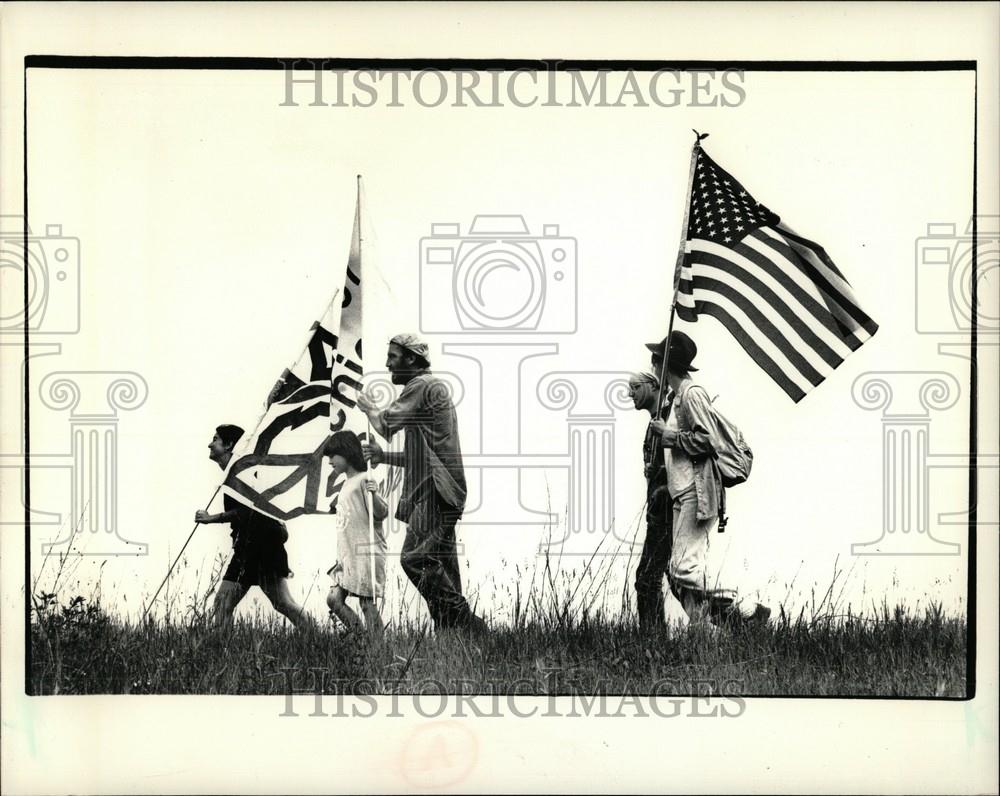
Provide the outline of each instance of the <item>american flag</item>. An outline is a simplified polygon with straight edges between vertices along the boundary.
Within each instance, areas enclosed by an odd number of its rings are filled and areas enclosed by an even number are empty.
[[[849,283],[820,245],[800,236],[751,196],[744,186],[710,158],[698,144],[688,214],[688,233],[679,275],[676,311],[681,320],[696,321],[702,314],[717,318],[754,361],[797,403],[876,332],[879,326],[861,309]]]

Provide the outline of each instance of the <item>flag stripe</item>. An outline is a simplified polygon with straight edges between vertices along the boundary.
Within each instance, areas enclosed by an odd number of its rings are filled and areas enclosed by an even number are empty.
[[[780,222],[774,226],[783,236],[794,242],[813,250],[823,263],[835,274],[847,284],[846,278],[828,255],[823,247],[817,243],[799,235],[793,230],[783,223]]]
[[[696,301],[694,307],[687,307],[678,303],[677,314],[684,321],[695,322],[699,315],[707,315],[716,318],[732,335],[746,352],[794,402],[798,402],[805,396],[806,392],[786,376],[784,372],[761,348],[730,314],[717,304],[709,301]]]
[[[855,319],[851,317],[835,299],[810,277],[808,264],[804,264],[787,245],[779,247],[777,241],[765,235],[757,236],[756,234],[747,237],[745,242],[748,247],[756,251],[763,257],[775,263],[780,268],[790,273],[798,274],[802,278],[808,280],[812,291],[833,319],[839,334],[846,339],[851,335],[860,340],[867,339],[868,335]]]
[[[779,283],[795,301],[815,318],[830,334],[824,338],[828,342],[835,339],[848,349],[844,357],[863,345],[857,337],[843,328],[825,305],[820,294],[798,269],[785,270],[779,267],[773,260],[745,242],[741,242],[734,247],[733,251],[752,263]],[[834,350],[842,350],[834,345]],[[704,246],[704,241],[697,241]]]
[[[839,274],[836,269],[830,269],[825,262],[818,257],[814,257],[809,262],[816,270],[830,285],[835,291],[848,298],[854,303],[854,293],[844,277]],[[794,239],[798,237],[793,233],[790,235],[786,234],[787,227],[782,226],[779,222],[771,226],[760,227],[760,231],[800,253],[802,249],[813,250]]]
[[[731,278],[723,281],[730,281],[738,289],[742,286],[764,299],[810,348],[831,368],[836,368],[844,359],[834,350],[833,345],[846,349],[842,341],[835,338],[829,342],[820,338],[818,333],[825,333],[826,329],[819,323],[815,331],[808,324],[808,315],[801,312],[801,306],[787,294],[779,296],[775,289],[784,293],[780,286],[764,274],[770,285],[743,266],[752,265],[721,246],[722,255],[698,249],[690,254],[694,274],[704,271],[706,276],[716,276],[712,271],[725,273]],[[708,242],[705,246],[717,246]],[[738,280],[737,284],[730,280]]]
[[[784,355],[787,360],[814,386],[820,384],[824,378],[815,365],[805,358],[803,350],[793,342],[794,333],[778,314],[769,308],[757,306],[737,287],[715,278],[696,274],[692,279],[696,300],[700,291],[716,293],[726,298],[743,312],[748,318]],[[832,369],[823,368],[828,371]]]
[[[843,325],[832,312],[829,299],[806,270],[788,260],[775,249],[769,245],[772,239],[762,234],[762,230],[758,230],[748,235],[737,245],[753,252],[760,258],[772,263],[777,270],[785,274],[791,279],[816,302],[822,307],[824,312],[832,317],[840,335],[843,331]],[[850,320],[846,313],[840,312],[844,317]]]
[[[772,228],[763,227],[754,231],[751,235],[802,272],[815,283],[831,311],[837,317],[854,333],[858,327],[865,329],[870,334],[875,332],[866,326],[873,322],[860,309],[855,302],[849,286],[826,269],[813,254],[812,258],[802,256],[807,250],[798,251],[791,243]],[[838,288],[837,283],[844,285],[844,289]]]
[[[830,280],[835,284],[841,284],[842,288],[838,288],[840,294],[850,302],[848,306],[852,315],[861,325],[869,337],[877,331],[878,326],[867,314],[862,311],[852,288],[846,281],[838,280]],[[797,243],[789,241],[791,248],[804,260],[820,270],[824,265],[815,250]]]
[[[750,336],[756,341],[758,347],[765,351],[781,370],[787,379],[795,383],[803,392],[807,392],[822,381],[823,377],[814,371],[808,376],[804,373],[800,363],[809,371],[808,366],[781,335],[751,307],[749,314],[747,302],[733,301],[732,292],[726,288],[722,291],[699,284],[695,284],[691,295],[684,300],[685,308],[696,308],[700,302],[709,302],[720,307]]]
[[[814,262],[801,256],[799,251],[793,247],[793,242],[772,227],[765,226],[754,231],[753,236],[784,257],[807,277],[827,299],[834,298],[846,311],[854,304],[849,285],[827,269],[821,262]]]

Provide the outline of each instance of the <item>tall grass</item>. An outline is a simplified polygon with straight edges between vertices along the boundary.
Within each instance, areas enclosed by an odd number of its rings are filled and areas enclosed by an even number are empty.
[[[598,555],[600,547],[579,568],[565,568],[546,546],[529,574],[516,565],[503,586],[509,597],[509,622],[492,622],[491,633],[475,637],[456,631],[433,633],[412,609],[419,598],[411,587],[402,583],[401,598],[382,638],[347,633],[330,622],[295,630],[275,614],[259,614],[238,620],[230,629],[213,627],[209,607],[225,558],[217,560],[204,586],[186,597],[171,593],[163,618],[136,621],[110,615],[102,606],[99,593],[62,599],[58,590],[66,560],[60,561],[54,587],[32,594],[31,683],[34,694],[115,693],[284,694],[290,676],[301,687],[310,668],[323,670],[328,682],[345,681],[348,689],[376,693],[431,691],[534,694],[647,693],[705,693],[706,689],[733,695],[919,696],[964,697],[966,688],[966,622],[964,616],[948,616],[938,602],[919,610],[884,602],[861,609],[840,603],[842,573],[835,569],[831,586],[792,616],[781,604],[771,624],[708,632],[674,623],[658,633],[639,632],[627,581],[618,596],[608,585],[611,571],[622,566],[622,555]]]

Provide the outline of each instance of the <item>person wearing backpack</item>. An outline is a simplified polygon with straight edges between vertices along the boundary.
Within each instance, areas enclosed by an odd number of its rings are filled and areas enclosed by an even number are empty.
[[[666,488],[672,509],[667,513],[671,526],[672,547],[667,574],[671,589],[694,625],[733,623],[749,620],[765,623],[771,612],[759,603],[751,613],[744,612],[734,589],[725,588],[716,573],[710,571],[708,556],[711,537],[724,512],[725,489],[720,460],[725,462],[726,481],[740,483],[739,466],[734,473],[733,464],[743,464],[742,481],[748,474],[752,455],[738,431],[715,410],[706,390],[692,379],[691,373],[698,370],[692,363],[698,351],[694,341],[682,331],[672,331],[668,355],[664,357],[667,340],[649,344],[654,372],[662,379],[665,365],[668,390],[666,403],[670,408],[667,419],[652,419],[650,427],[659,437],[663,447]]]

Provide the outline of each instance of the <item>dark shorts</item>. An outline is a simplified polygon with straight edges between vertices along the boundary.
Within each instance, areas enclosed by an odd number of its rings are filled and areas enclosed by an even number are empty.
[[[287,553],[283,544],[264,547],[244,547],[234,548],[234,554],[223,577],[224,580],[238,583],[245,591],[254,585],[267,586],[291,574],[288,564]]]

